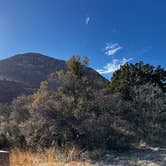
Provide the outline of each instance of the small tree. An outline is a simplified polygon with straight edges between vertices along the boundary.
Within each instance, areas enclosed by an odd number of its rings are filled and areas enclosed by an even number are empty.
[[[78,55],[76,56],[71,56],[67,62],[66,62],[69,69],[72,73],[78,77],[80,77],[84,74],[84,70],[85,68],[88,64],[88,58],[86,57],[82,58]]]
[[[34,95],[34,100],[32,104],[33,107],[37,107],[37,106],[40,102],[42,100],[46,99],[46,98],[48,94],[48,82],[46,81],[42,81],[40,84],[40,88]]]

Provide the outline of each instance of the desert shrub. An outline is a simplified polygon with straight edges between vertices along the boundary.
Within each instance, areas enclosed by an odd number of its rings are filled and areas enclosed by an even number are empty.
[[[164,92],[157,86],[156,86],[149,84],[144,84],[146,85],[138,86],[134,87],[133,90],[132,101],[130,101],[126,102],[124,108],[121,112],[121,117],[128,121],[132,130],[136,133],[138,139],[142,139],[148,143],[162,142],[158,141],[161,139],[161,132],[163,136],[165,130],[166,124],[164,120],[166,117],[166,98]]]

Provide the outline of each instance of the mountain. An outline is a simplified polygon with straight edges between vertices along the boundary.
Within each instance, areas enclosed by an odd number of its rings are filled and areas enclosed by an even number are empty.
[[[0,61],[0,78],[4,78],[8,80],[11,80],[28,84],[34,86],[39,86],[40,82],[47,79],[50,74],[51,73],[62,69],[66,70],[66,68],[65,61],[55,59],[50,57],[35,53],[25,53],[27,54],[22,54],[16,55],[12,57]]]
[[[12,101],[13,99],[19,96],[23,95],[27,95],[31,94],[37,90],[37,89],[34,88],[23,83],[13,81],[1,80],[0,81],[0,102],[4,103]]]
[[[0,80],[2,81],[6,80],[6,91],[4,91],[3,95],[6,96],[10,96],[9,99],[13,96],[17,96],[21,94],[24,94],[25,90],[30,89],[32,89],[28,87],[38,88],[40,84],[41,81],[48,80],[53,84],[56,85],[56,78],[53,80],[50,79],[51,74],[61,70],[67,71],[68,69],[65,61],[57,59],[37,53],[27,53],[23,54],[19,54],[6,59],[0,61]],[[91,68],[86,68],[85,73],[86,76],[90,79],[97,82],[100,82],[99,87],[102,87],[107,81],[107,80],[94,70]],[[16,90],[15,93],[17,94],[13,95],[7,89],[8,84],[11,87],[8,89],[14,89],[14,87],[23,87],[25,88],[20,88],[20,92]],[[3,101],[0,96],[0,102]],[[34,90],[30,90],[29,94],[30,93]],[[1,82],[0,85],[1,87]]]

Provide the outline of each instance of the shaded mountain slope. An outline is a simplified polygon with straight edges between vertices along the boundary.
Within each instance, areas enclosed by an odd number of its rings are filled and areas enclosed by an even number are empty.
[[[64,70],[65,71],[67,70],[67,66],[65,62],[65,61],[52,58],[41,54],[35,53],[24,53],[26,54],[22,54],[16,55],[10,58],[5,59],[1,61],[0,62],[0,78],[15,81],[21,82],[38,87],[41,81],[46,80],[48,79],[51,73],[54,73],[60,70]],[[90,68],[86,68],[86,74],[89,79],[98,80],[102,81],[104,83],[108,81],[105,79],[99,74],[94,70]]]
[[[0,102],[4,103],[12,101],[12,99],[13,99],[19,96],[23,95],[27,95],[31,94],[36,91],[36,89],[32,87],[25,84],[13,81],[1,80],[0,81]]]
[[[56,76],[52,79],[51,74],[61,70],[67,71],[67,66],[65,61],[49,57],[41,54],[35,53],[27,53],[23,54],[19,54],[9,58],[0,61],[0,89],[1,93],[0,98],[0,102],[8,102],[12,100],[14,98],[20,95],[25,94],[30,94],[36,89],[39,87],[41,81],[48,80],[50,84],[50,87],[55,89],[56,88],[60,85],[60,83],[56,77]],[[85,73],[85,74],[88,78],[88,79],[92,80],[98,84],[98,88],[102,88],[107,82],[107,80],[94,70],[90,68],[86,68]]]

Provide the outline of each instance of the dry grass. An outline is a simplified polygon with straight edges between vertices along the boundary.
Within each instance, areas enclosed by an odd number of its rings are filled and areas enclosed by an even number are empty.
[[[29,151],[23,152],[16,150],[12,151],[10,157],[10,166],[90,166],[90,164],[89,163],[81,162],[77,161],[78,154],[79,152],[75,149],[74,148],[70,150],[62,153],[62,152],[51,149],[44,152],[42,151],[38,151],[37,153],[33,153]]]

